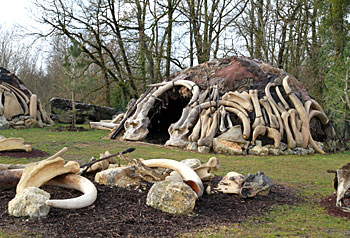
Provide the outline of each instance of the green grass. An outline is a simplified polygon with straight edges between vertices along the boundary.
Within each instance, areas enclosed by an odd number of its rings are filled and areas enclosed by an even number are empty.
[[[98,158],[100,153],[104,153],[107,149],[111,153],[116,153],[131,147],[137,148],[134,152],[130,154],[130,158],[166,158],[178,160],[190,158],[197,158],[204,162],[214,155],[221,161],[221,169],[215,173],[219,175],[224,175],[230,171],[235,171],[245,175],[262,171],[276,182],[285,184],[293,187],[299,191],[300,195],[306,198],[306,202],[297,206],[277,206],[263,217],[255,217],[243,223],[217,227],[203,230],[197,233],[184,234],[183,237],[350,237],[349,223],[348,219],[337,218],[327,215],[326,211],[318,206],[319,199],[326,197],[334,192],[332,185],[333,174],[326,173],[327,169],[336,169],[350,161],[350,152],[325,155],[316,154],[309,156],[268,156],[264,157],[252,156],[232,156],[213,154],[203,154],[141,143],[130,143],[114,140],[100,139],[108,134],[108,132],[99,130],[80,132],[54,132],[49,128],[38,129],[34,128],[22,130],[2,130],[0,134],[9,137],[23,137],[26,143],[32,145],[34,149],[45,151],[51,155],[67,145],[68,151],[62,156],[67,160],[76,160],[83,163],[93,156]],[[19,163],[27,163],[39,160],[22,158],[16,159],[9,157],[0,157],[0,163],[14,164]],[[12,237],[15,235],[0,231],[0,237]]]

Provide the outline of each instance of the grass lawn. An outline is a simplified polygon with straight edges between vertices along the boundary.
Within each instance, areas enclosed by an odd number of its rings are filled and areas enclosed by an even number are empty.
[[[221,169],[215,173],[222,176],[231,171],[235,171],[245,175],[262,171],[276,182],[291,186],[300,191],[300,195],[306,198],[306,202],[296,206],[277,206],[270,212],[262,217],[255,217],[244,223],[204,230],[200,233],[183,234],[183,237],[301,237],[350,237],[350,220],[329,216],[324,209],[319,206],[319,200],[328,196],[334,192],[332,185],[333,175],[326,173],[327,169],[337,169],[346,163],[350,161],[350,152],[326,155],[317,154],[309,156],[268,156],[264,157],[252,156],[232,156],[208,154],[203,154],[141,143],[130,143],[100,138],[106,135],[107,131],[98,130],[81,132],[53,132],[50,128],[21,130],[2,130],[0,134],[6,137],[23,137],[26,144],[31,144],[33,148],[48,152],[50,156],[65,146],[69,148],[63,157],[67,160],[76,160],[83,163],[93,156],[98,158],[100,153],[104,153],[107,149],[111,153],[116,153],[131,147],[137,148],[134,152],[130,154],[130,158],[166,158],[180,160],[188,158],[197,158],[204,162],[214,155],[221,161]],[[21,163],[27,163],[39,160],[21,158],[17,159],[0,156],[0,163],[12,164]],[[0,227],[0,237],[14,237],[13,234],[2,233]]]

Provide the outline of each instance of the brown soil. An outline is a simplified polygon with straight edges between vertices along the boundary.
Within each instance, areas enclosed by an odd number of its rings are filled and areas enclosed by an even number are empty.
[[[0,191],[0,228],[5,231],[14,232],[24,232],[26,237],[40,234],[44,237],[176,237],[180,233],[198,231],[206,227],[216,227],[222,225],[241,222],[249,218],[262,215],[277,205],[295,205],[302,201],[291,188],[276,184],[271,190],[268,196],[260,196],[248,199],[242,199],[237,196],[218,193],[210,195],[205,194],[197,201],[195,209],[191,215],[176,215],[161,212],[146,205],[146,196],[151,185],[146,184],[144,189],[133,190],[97,185],[98,197],[94,204],[86,208],[74,210],[67,210],[52,208],[46,218],[36,219],[10,217],[7,212],[7,204],[15,195],[15,189]],[[67,198],[79,196],[79,192],[61,188],[51,187],[43,188],[50,193],[52,198]]]
[[[336,195],[335,193],[322,200],[321,201],[321,206],[325,207],[329,215],[339,217],[350,218],[350,214],[349,212],[345,212],[340,209],[337,207],[336,206]]]
[[[0,156],[7,156],[17,158],[32,158],[45,157],[49,156],[49,153],[39,150],[35,149],[31,149],[33,150],[29,152],[23,151],[4,151],[0,152]]]

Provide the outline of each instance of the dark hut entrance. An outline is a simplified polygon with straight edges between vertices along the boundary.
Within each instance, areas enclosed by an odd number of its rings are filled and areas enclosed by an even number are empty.
[[[176,122],[180,119],[183,109],[189,102],[191,98],[192,94],[186,87],[177,86],[167,91],[159,98],[156,101],[153,108],[149,111],[148,116],[151,122],[148,128],[149,132],[145,140],[150,143],[159,144],[164,144],[170,137],[168,130],[171,124]]]

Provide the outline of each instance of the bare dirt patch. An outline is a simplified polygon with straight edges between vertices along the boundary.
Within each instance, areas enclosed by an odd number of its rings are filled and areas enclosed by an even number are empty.
[[[325,208],[326,209],[328,214],[332,216],[347,218],[350,218],[350,214],[349,212],[345,212],[340,209],[341,208],[336,207],[336,195],[335,193],[321,200],[321,206]]]
[[[0,152],[0,156],[7,156],[17,158],[32,158],[45,157],[49,156],[49,153],[39,150],[35,149],[31,149],[33,150],[29,152],[23,151],[4,151]]]
[[[295,205],[303,200],[296,195],[296,190],[277,184],[272,188],[268,196],[260,196],[249,199],[244,199],[237,196],[217,193],[212,195],[205,194],[197,201],[195,209],[191,215],[176,215],[161,212],[146,205],[147,193],[151,185],[147,183],[146,188],[140,191],[97,185],[98,197],[95,203],[89,207],[75,210],[67,210],[51,208],[50,212],[46,218],[36,219],[10,217],[7,212],[7,204],[15,195],[15,189],[2,190],[0,194],[0,228],[5,231],[14,232],[23,232],[25,236],[32,236],[40,234],[44,237],[175,237],[181,233],[197,231],[207,227],[214,227],[242,222],[250,217],[254,217],[262,215],[276,205]],[[54,187],[43,187],[51,194],[51,198],[69,198],[79,196],[80,192]]]

